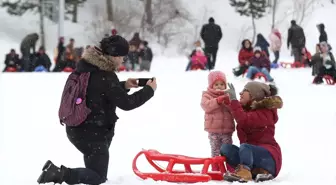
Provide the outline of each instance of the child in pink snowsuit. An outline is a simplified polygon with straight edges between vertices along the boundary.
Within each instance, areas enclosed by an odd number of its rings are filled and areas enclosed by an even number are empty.
[[[226,88],[226,77],[224,73],[219,71],[211,71],[208,76],[208,86],[207,91],[204,91],[202,95],[201,106],[205,113],[205,117],[204,130],[208,132],[208,137],[210,141],[211,153],[212,157],[219,156],[220,154],[220,149],[222,144],[232,144],[232,135],[235,130],[235,126],[233,117],[230,112],[228,108],[223,102],[228,100],[228,96],[224,92]],[[218,166],[211,166],[214,171],[218,170]]]

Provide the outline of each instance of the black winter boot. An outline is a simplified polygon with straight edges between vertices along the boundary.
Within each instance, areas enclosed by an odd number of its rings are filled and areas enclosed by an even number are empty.
[[[37,181],[39,184],[50,183],[50,182],[62,184],[65,180],[69,173],[69,169],[63,166],[60,168],[55,165],[49,160],[45,163],[45,164],[42,169],[42,172]]]

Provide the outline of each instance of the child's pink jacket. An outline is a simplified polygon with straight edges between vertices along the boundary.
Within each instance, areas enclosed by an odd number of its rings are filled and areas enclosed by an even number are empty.
[[[205,112],[205,117],[204,130],[211,133],[217,133],[232,134],[235,130],[235,126],[233,117],[230,112],[228,108],[224,105],[219,105],[217,102],[216,98],[219,96],[224,95],[224,92],[218,91],[213,90],[208,88],[208,90],[203,92],[202,96],[201,105],[202,108]]]
[[[280,51],[282,44],[281,34],[280,33],[278,29],[273,29],[270,35],[269,34],[269,38],[271,42],[271,49],[273,52],[276,51]]]

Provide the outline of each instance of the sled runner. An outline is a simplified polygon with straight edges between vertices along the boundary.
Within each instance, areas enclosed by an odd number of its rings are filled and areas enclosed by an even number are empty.
[[[225,157],[220,156],[211,158],[198,158],[185,156],[181,155],[171,154],[163,154],[155,150],[143,150],[135,156],[132,164],[133,172],[138,176],[143,179],[152,179],[156,181],[179,182],[186,183],[207,182],[211,180],[224,180],[223,176],[226,171],[226,167],[224,166],[224,162],[226,161]],[[158,172],[144,173],[139,171],[136,164],[138,159],[140,155],[144,155],[148,161]],[[168,162],[167,168],[163,168],[156,164],[155,161],[161,161]],[[214,164],[218,164],[220,171],[209,171],[209,166]],[[191,165],[203,165],[201,172],[192,170]],[[175,164],[180,164],[184,165],[185,170],[173,170]]]

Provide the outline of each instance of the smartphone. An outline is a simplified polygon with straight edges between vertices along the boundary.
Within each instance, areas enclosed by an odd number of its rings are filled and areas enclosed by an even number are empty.
[[[146,85],[147,81],[155,79],[153,78],[139,78],[138,81],[138,86],[142,87]]]

